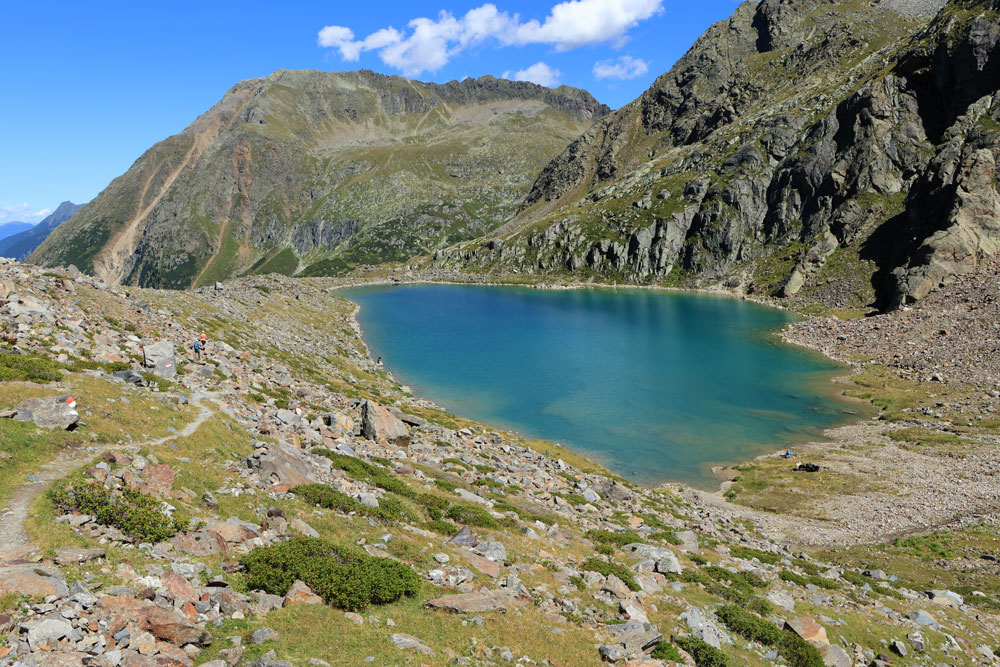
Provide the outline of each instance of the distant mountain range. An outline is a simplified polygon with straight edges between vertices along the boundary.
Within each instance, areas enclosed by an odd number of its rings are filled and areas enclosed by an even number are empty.
[[[37,224],[33,226],[27,223],[9,223],[0,228],[0,232],[10,225],[23,225],[27,228],[5,236],[0,233],[0,257],[11,257],[23,261],[62,223],[70,218],[81,206],[68,201],[63,201],[54,212]]]
[[[34,225],[30,223],[17,221],[13,221],[4,224],[0,224],[0,240],[25,231],[31,229]]]

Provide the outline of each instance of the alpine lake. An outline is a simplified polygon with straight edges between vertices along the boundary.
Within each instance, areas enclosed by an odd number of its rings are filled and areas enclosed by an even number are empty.
[[[841,397],[842,387],[831,381],[848,370],[815,352],[783,343],[775,333],[797,317],[791,313],[730,297],[639,288],[551,290],[500,286],[405,285],[344,288],[336,293],[360,305],[359,320],[372,356],[381,356],[387,369],[416,393],[459,415],[515,431],[528,438],[555,441],[642,485],[677,480],[705,490],[719,485],[711,466],[736,463],[822,437],[822,431],[872,414],[865,405]]]

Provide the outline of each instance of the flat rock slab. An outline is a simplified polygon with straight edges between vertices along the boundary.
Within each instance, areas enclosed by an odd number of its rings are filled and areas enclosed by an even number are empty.
[[[797,617],[786,622],[786,628],[791,630],[797,634],[806,641],[818,646],[826,646],[830,644],[825,628],[817,623],[812,617]]]
[[[431,656],[437,655],[434,650],[424,644],[417,638],[407,634],[401,633],[396,633],[391,635],[391,640],[396,647],[405,650],[413,650]]]
[[[76,425],[79,420],[79,415],[76,409],[76,402],[68,395],[54,397],[45,397],[28,399],[19,404],[15,409],[14,419],[20,421],[30,421],[43,428],[58,429],[66,430]]]
[[[90,549],[74,547],[61,547],[56,549],[54,561],[60,566],[69,565],[73,565],[104,557],[106,551],[102,548],[94,548]]]
[[[50,574],[33,564],[18,564],[4,567],[0,567],[0,595],[19,594],[42,598],[52,595],[64,597],[68,594],[68,587],[64,581]]]
[[[461,594],[449,595],[430,600],[425,604],[429,607],[460,613],[478,613],[498,611],[505,612],[510,598],[506,592],[474,592]]]

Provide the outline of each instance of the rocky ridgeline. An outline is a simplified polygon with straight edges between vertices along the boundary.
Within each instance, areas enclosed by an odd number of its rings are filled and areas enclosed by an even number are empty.
[[[210,655],[212,667],[289,665],[284,654],[299,641],[292,631],[270,629],[268,616],[288,607],[322,604],[328,590],[298,580],[279,595],[243,587],[254,553],[325,535],[333,524],[366,559],[405,564],[421,581],[425,611],[461,628],[493,628],[493,617],[530,618],[535,636],[584,638],[582,664],[604,661],[628,665],[717,664],[722,650],[752,664],[993,664],[998,620],[949,590],[917,591],[894,585],[892,574],[846,570],[813,560],[763,536],[748,522],[657,489],[635,487],[566,456],[542,454],[513,434],[454,419],[394,383],[366,354],[350,305],[331,296],[326,282],[253,277],[187,293],[119,288],[79,274],[0,262],[0,325],[7,343],[0,355],[95,363],[33,388],[57,397],[81,374],[114,384],[124,402],[155,395],[194,419],[183,431],[155,441],[122,440],[91,445],[89,462],[53,485],[58,525],[71,530],[76,540],[44,551],[13,539],[0,548],[0,595],[26,595],[0,617],[0,665],[190,666]],[[435,636],[377,613],[343,612],[347,623],[383,632],[392,648],[429,664],[562,664],[508,633],[501,644],[441,645]],[[83,511],[83,491],[90,489],[112,503],[149,504],[144,531],[163,530],[154,540],[137,536],[126,512]],[[213,452],[185,449],[202,424],[216,426],[246,447],[220,461]],[[79,395],[77,432],[84,434],[95,406]],[[205,329],[211,331],[204,362],[197,362],[189,345]],[[223,481],[201,492],[190,489],[202,475]],[[236,620],[254,629],[232,635],[218,634]],[[388,649],[374,644],[356,662]],[[3,522],[24,521],[8,511]]]
[[[921,299],[953,275],[971,272],[998,248],[996,164],[1000,151],[997,54],[1000,37],[995,0],[936,2],[846,2],[768,0],[742,3],[731,17],[710,27],[670,71],[663,74],[637,100],[599,120],[541,171],[519,215],[485,237],[436,251],[433,265],[506,275],[514,273],[622,282],[736,287],[751,293],[795,297],[841,307],[867,305],[877,298],[882,307],[896,306]],[[847,294],[825,286],[851,281]]]

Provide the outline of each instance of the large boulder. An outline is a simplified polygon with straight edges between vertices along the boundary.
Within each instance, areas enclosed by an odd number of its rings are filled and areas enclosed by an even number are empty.
[[[365,400],[361,407],[362,433],[365,438],[371,440],[379,440],[384,439],[391,442],[408,435],[408,431],[402,421],[395,417],[387,408],[369,400]]]
[[[175,358],[175,350],[173,342],[169,341],[159,341],[155,343],[146,345],[143,348],[145,367],[151,369],[153,374],[159,377],[169,379],[175,377],[177,373]]]
[[[45,397],[28,399],[20,403],[15,409],[14,419],[21,421],[30,421],[41,427],[53,429],[70,429],[76,425],[79,420],[79,415],[76,409],[76,401],[70,396],[65,395],[56,397]]]
[[[273,484],[289,484],[293,486],[309,484],[316,482],[315,471],[301,450],[280,440],[276,446],[269,446],[266,454],[262,455],[254,462],[261,480]]]
[[[479,613],[496,611],[505,612],[511,596],[505,591],[496,591],[494,592],[477,592],[449,595],[430,600],[425,604],[429,607],[460,613]]]

